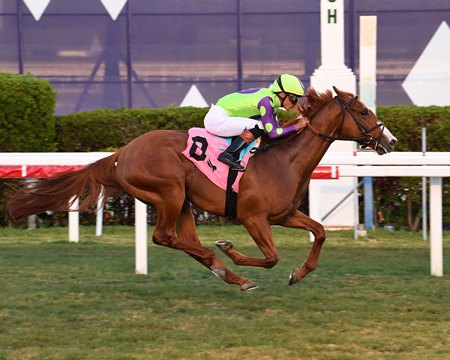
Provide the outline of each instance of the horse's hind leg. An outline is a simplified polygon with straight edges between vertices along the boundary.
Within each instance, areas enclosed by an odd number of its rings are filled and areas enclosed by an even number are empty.
[[[250,280],[237,275],[225,267],[221,260],[217,256],[214,251],[201,245],[196,232],[194,219],[193,218],[190,204],[186,200],[180,209],[176,209],[169,210],[166,202],[162,208],[158,209],[158,221],[153,236],[153,241],[157,244],[181,250],[189,255],[212,271],[216,275],[220,277],[226,282],[230,284],[238,284],[243,291],[254,289],[258,286]]]
[[[301,212],[297,210],[293,216],[278,225],[293,228],[299,228],[311,231],[315,238],[309,255],[300,269],[296,268],[294,270],[291,274],[289,280],[289,285],[292,285],[301,280],[310,272],[311,272],[316,268],[322,246],[326,238],[324,229],[322,225]]]

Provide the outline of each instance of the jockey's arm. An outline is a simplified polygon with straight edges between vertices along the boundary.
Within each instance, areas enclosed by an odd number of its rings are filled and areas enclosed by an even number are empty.
[[[290,120],[281,126],[284,128],[293,125],[296,127],[297,132],[303,129],[308,125],[306,124],[310,121],[308,119],[300,115],[300,116],[294,119]]]
[[[290,135],[294,133],[298,130],[296,125],[290,125],[286,127],[281,127],[277,120],[275,115],[274,110],[269,97],[265,97],[258,103],[258,107],[261,114],[261,119],[264,129],[267,133],[270,139],[279,139]]]

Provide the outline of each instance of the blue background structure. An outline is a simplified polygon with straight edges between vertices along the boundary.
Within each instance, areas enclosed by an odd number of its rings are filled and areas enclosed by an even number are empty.
[[[296,73],[309,87],[309,77],[320,64],[320,45],[319,0],[128,0],[117,19],[113,21],[99,0],[52,0],[40,19],[36,21],[22,0],[0,2],[0,71],[32,74],[50,81],[58,93],[56,113],[63,114],[99,108],[140,107],[164,107],[170,105],[179,105],[192,85],[196,85],[207,102],[211,103],[224,94],[243,88],[268,86],[280,72]],[[381,105],[412,104],[401,85],[442,21],[450,22],[450,2],[445,0],[397,1],[346,0],[346,63],[358,77],[359,15],[378,15],[377,103]]]

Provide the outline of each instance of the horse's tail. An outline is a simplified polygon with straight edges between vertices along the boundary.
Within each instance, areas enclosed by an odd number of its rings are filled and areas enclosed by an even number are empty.
[[[7,206],[10,217],[15,221],[30,215],[37,214],[48,210],[59,211],[68,211],[77,197],[80,201],[78,210],[82,211],[88,209],[97,203],[100,193],[105,200],[108,196],[116,195],[123,191],[117,180],[115,169],[115,163],[118,159],[119,151],[109,156],[101,159],[79,170],[61,175],[56,177],[41,180],[19,189],[11,195],[8,201]]]

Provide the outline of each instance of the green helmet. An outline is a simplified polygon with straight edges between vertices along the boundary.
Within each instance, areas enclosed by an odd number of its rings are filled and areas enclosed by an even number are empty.
[[[303,84],[296,76],[288,74],[281,74],[274,82],[270,88],[274,93],[283,92],[300,96],[304,96],[305,93]]]

